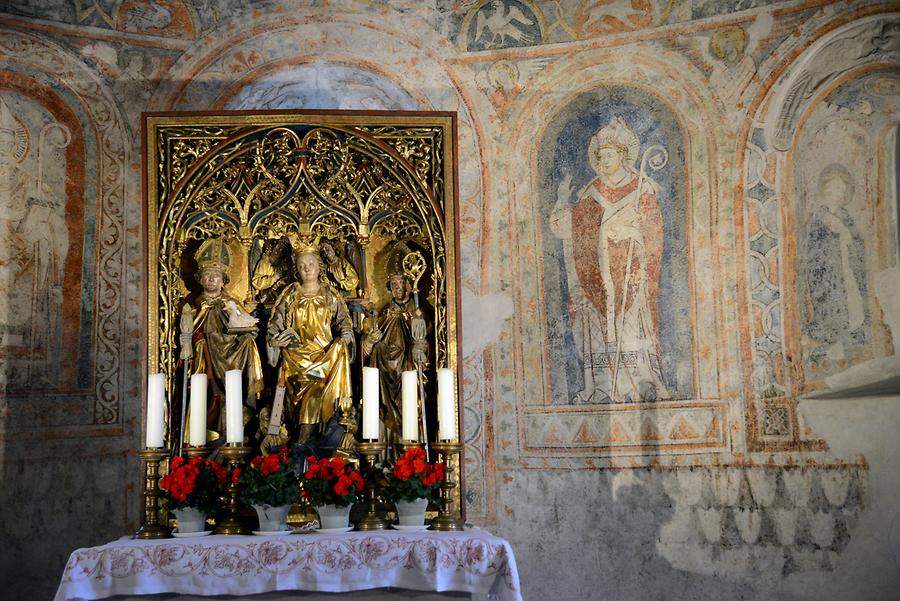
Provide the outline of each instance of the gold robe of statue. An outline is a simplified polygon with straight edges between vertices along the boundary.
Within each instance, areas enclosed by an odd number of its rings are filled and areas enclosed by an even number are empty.
[[[323,285],[315,295],[304,295],[299,283],[286,287],[276,301],[269,327],[270,338],[292,328],[298,338],[289,346],[280,348],[269,346],[270,363],[279,366],[278,382],[284,382],[286,387],[285,414],[289,422],[296,425],[326,423],[333,414],[336,400],[352,397],[349,366],[350,354],[347,342],[341,337],[348,333],[352,336],[352,326],[346,304],[332,289]]]

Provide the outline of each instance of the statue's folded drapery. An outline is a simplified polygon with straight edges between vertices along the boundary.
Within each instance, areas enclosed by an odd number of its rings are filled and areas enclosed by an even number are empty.
[[[254,334],[245,332],[233,333],[228,331],[229,314],[226,303],[234,300],[224,294],[218,297],[210,299],[198,299],[194,315],[193,344],[194,348],[192,373],[206,373],[213,385],[213,390],[224,391],[225,371],[238,369],[244,372],[247,380],[246,402],[252,409],[263,385],[263,377],[260,357],[256,346]],[[208,404],[208,422],[210,427],[217,431],[221,431],[221,396],[214,393],[212,399]]]

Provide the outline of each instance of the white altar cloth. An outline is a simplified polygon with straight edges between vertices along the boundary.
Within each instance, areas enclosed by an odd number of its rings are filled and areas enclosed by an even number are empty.
[[[513,552],[508,542],[475,527],[462,532],[418,532],[384,531],[331,534],[311,533],[280,536],[212,536],[155,540],[121,539],[101,546],[75,550],[67,563],[54,601],[101,599],[116,595],[146,595],[164,593],[199,595],[247,595],[279,591],[347,592],[386,587],[424,591],[459,591],[488,596],[499,601],[522,601],[521,591]]]

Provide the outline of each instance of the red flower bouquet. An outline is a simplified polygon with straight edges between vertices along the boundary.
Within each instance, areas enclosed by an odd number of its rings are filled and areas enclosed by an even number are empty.
[[[298,499],[299,489],[299,479],[296,472],[296,465],[289,453],[288,449],[283,447],[279,452],[253,458],[245,470],[236,469],[232,474],[232,478],[239,488],[238,497],[242,502],[253,505],[269,505],[274,507],[292,504]]]
[[[302,495],[315,507],[326,505],[335,505],[341,507],[345,507],[360,500],[364,489],[364,481],[360,473],[351,464],[345,463],[342,458],[320,459],[311,456],[308,460],[308,467],[302,478]]]
[[[445,466],[442,462],[428,463],[424,449],[418,448],[409,448],[395,463],[393,469],[386,474],[388,485],[384,492],[386,498],[390,501],[412,501],[419,499],[437,500],[440,486],[445,476]]]
[[[205,514],[212,514],[219,505],[219,498],[224,494],[227,476],[226,470],[219,462],[199,457],[194,457],[187,460],[180,456],[174,456],[170,462],[169,473],[161,478],[159,484],[161,495],[170,511],[188,508],[198,509]]]

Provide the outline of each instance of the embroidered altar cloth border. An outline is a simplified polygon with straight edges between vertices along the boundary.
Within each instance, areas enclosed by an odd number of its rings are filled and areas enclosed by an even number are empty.
[[[487,596],[498,601],[523,601],[512,548],[507,541],[476,528],[460,532],[411,532],[391,531],[294,534],[276,537],[211,535],[207,537],[154,540],[121,539],[102,546],[78,549],[72,553],[66,565],[55,601],[74,599],[95,600],[117,595],[144,595],[166,593],[201,595],[247,595],[278,591],[296,591],[345,592],[386,587],[438,592],[457,591]]]

